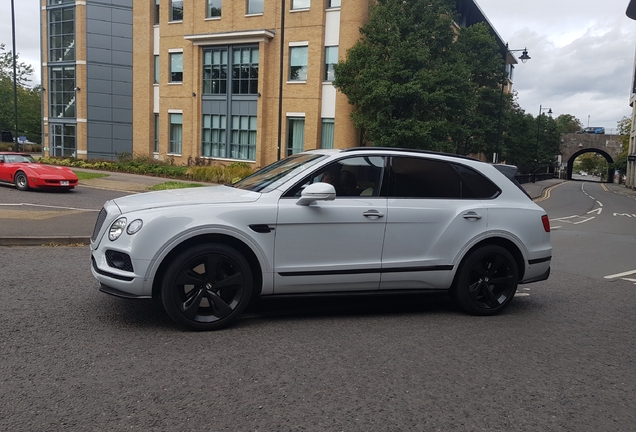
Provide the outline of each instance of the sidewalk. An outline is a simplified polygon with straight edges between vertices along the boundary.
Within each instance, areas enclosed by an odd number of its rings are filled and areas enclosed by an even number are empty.
[[[13,212],[9,217],[10,223],[0,224],[0,246],[33,245],[43,245],[47,244],[64,245],[88,245],[99,209],[82,211],[81,209],[57,210],[46,211],[32,208],[25,210],[4,210],[4,212]],[[124,194],[143,193],[151,186],[169,181],[179,181],[164,178],[122,173],[105,172],[109,177],[81,181],[78,188],[85,187],[95,188],[117,192],[113,197]],[[565,181],[558,179],[552,179],[521,185],[534,200],[541,197],[545,190]],[[636,199],[636,192],[619,185],[605,184],[616,193],[631,193]],[[2,228],[10,225],[10,232],[4,233]],[[0,220],[7,217],[0,214]],[[92,173],[96,170],[84,170]]]

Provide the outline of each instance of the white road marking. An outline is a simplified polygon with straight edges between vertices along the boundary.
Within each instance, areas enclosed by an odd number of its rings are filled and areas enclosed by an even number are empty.
[[[604,278],[607,279],[619,278],[624,276],[628,276],[634,274],[636,274],[636,270],[633,270],[629,271],[617,274],[605,276]]]
[[[591,211],[587,212],[587,214],[594,213],[596,212],[599,216],[602,212],[602,208],[600,207]]]
[[[589,218],[578,222],[572,223],[575,224],[580,224],[586,222],[595,218],[596,217],[591,217]]]
[[[515,297],[521,297],[530,296],[530,294],[528,293],[521,293],[517,292],[515,295]]]
[[[630,218],[635,217],[636,217],[636,214],[619,213],[614,213],[613,216],[625,216]]]
[[[602,207],[603,207],[603,204],[599,201],[598,200],[596,201],[599,206]]]
[[[12,203],[8,204],[0,204],[0,206],[24,206],[37,207],[57,209],[64,210],[86,211],[91,212],[98,212],[101,210],[90,209],[86,209],[70,207],[55,206],[26,203]]]
[[[636,283],[636,279],[630,278],[622,278],[620,279]]]

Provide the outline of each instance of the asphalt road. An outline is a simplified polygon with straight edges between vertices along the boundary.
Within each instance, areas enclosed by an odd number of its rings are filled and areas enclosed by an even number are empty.
[[[579,182],[569,182],[550,190],[550,198],[540,201],[552,217],[554,255],[552,276],[547,281],[520,287],[518,295],[505,313],[494,317],[472,317],[459,312],[445,296],[268,301],[252,307],[236,325],[223,331],[203,333],[186,332],[174,324],[154,301],[127,301],[99,293],[89,270],[88,247],[0,247],[0,430],[20,431],[49,430],[270,431],[633,431],[636,424],[635,283],[628,275],[608,277],[634,269],[636,219],[624,216],[625,226],[614,213],[636,214],[636,199],[603,190],[601,185],[585,183],[583,189],[595,199],[585,196]],[[603,203],[602,213],[587,222],[556,225],[557,218],[586,215]]]

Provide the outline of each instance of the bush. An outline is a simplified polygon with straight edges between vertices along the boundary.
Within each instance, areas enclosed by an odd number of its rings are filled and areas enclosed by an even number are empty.
[[[235,162],[225,166],[207,159],[197,158],[189,158],[187,166],[175,165],[174,158],[162,161],[146,156],[134,156],[129,153],[117,154],[117,161],[103,160],[92,160],[86,161],[73,158],[47,157],[40,158],[40,162],[47,164],[81,168],[149,175],[160,177],[189,180],[213,183],[231,184],[251,174],[252,170],[248,164],[243,162]]]

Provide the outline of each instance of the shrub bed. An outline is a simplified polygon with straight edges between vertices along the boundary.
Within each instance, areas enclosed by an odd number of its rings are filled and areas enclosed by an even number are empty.
[[[148,157],[134,157],[128,154],[118,155],[117,161],[107,160],[81,160],[73,158],[45,157],[38,159],[41,163],[71,167],[137,174],[176,179],[227,184],[233,183],[251,174],[252,170],[247,163],[237,162],[224,165],[207,160],[189,159],[189,165],[175,165],[173,160],[163,161]]]

